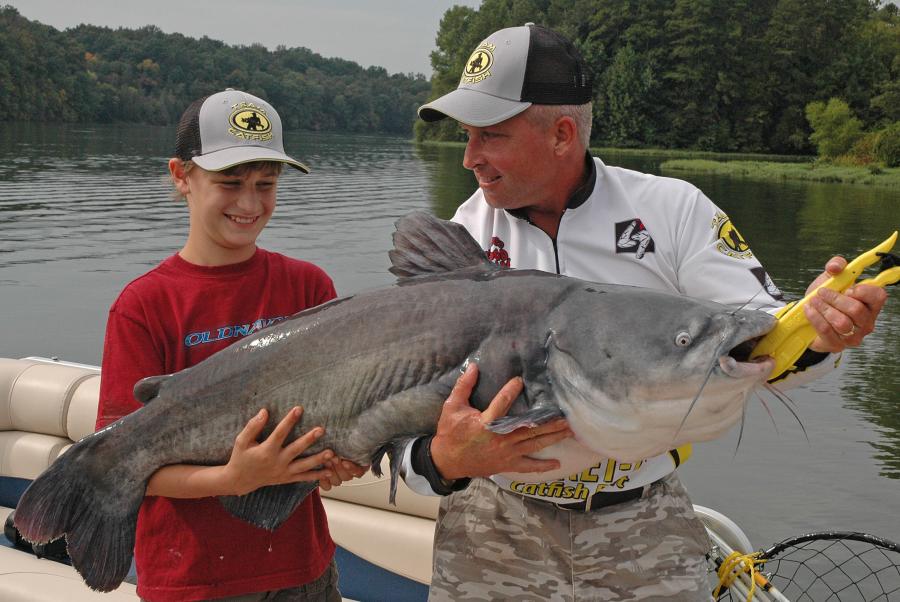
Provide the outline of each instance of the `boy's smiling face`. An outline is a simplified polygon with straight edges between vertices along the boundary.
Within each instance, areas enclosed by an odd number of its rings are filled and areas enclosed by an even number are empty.
[[[187,242],[180,253],[185,260],[198,265],[226,265],[241,262],[252,257],[256,249],[256,240],[274,211],[279,170],[273,167],[251,165],[247,167],[216,172],[205,170],[196,166],[186,172],[182,163],[173,167],[170,161],[170,169],[177,189],[186,198],[190,213],[190,229]]]

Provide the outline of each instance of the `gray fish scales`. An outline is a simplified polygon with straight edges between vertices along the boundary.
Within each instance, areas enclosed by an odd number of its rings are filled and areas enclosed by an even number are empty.
[[[141,409],[77,443],[31,484],[16,509],[16,525],[28,541],[45,542],[65,534],[73,564],[90,587],[106,592],[118,587],[130,568],[137,515],[149,477],[161,466],[175,463],[222,464],[228,460],[236,435],[263,406],[270,411],[270,429],[296,404],[305,410],[290,440],[321,424],[327,432],[307,453],[330,447],[340,456],[377,469],[385,452],[391,459],[392,481],[396,483],[400,453],[409,439],[433,433],[443,405],[464,365],[477,360],[480,377],[470,402],[481,410],[510,378],[521,375],[526,386],[507,416],[490,427],[500,433],[566,416],[577,437],[542,452],[562,462],[559,472],[516,476],[539,482],[579,471],[603,456],[626,460],[647,458],[687,442],[705,440],[720,435],[739,419],[748,394],[770,373],[771,363],[742,361],[727,354],[770,331],[775,319],[760,311],[736,311],[714,303],[633,287],[596,284],[534,270],[511,270],[493,266],[463,227],[417,212],[398,221],[391,271],[401,277],[394,286],[342,298],[304,312],[239,341],[198,364],[173,375],[147,378],[135,387],[136,398],[148,403]],[[316,485],[308,482],[259,488],[249,495],[219,498],[231,513],[261,528],[275,530]]]

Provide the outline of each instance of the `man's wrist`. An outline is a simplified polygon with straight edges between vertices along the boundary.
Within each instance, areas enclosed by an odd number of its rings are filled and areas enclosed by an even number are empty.
[[[446,478],[434,459],[433,450],[434,435],[428,437],[423,442],[423,446],[428,460],[434,468],[436,474],[439,479],[441,484],[449,488],[458,479]]]
[[[440,495],[446,495],[463,489],[468,486],[470,479],[466,478],[454,479],[446,479],[440,472],[434,462],[431,451],[431,446],[433,435],[418,439],[413,444],[411,459],[412,467],[415,472],[427,480],[433,491]]]

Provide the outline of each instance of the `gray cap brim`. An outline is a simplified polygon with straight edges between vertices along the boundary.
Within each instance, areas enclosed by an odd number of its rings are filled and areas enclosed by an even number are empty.
[[[465,88],[459,88],[433,101],[422,106],[417,110],[420,118],[427,122],[437,121],[448,116],[463,124],[479,127],[491,126],[517,115],[531,106],[532,102],[523,102],[504,99],[478,91]]]
[[[285,163],[305,173],[310,173],[308,167],[285,154],[268,147],[246,145],[228,148],[193,157],[192,161],[200,167],[208,171],[222,171],[243,163],[262,161],[271,161]]]

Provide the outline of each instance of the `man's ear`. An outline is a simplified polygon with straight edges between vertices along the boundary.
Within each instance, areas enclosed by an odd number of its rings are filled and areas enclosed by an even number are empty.
[[[573,118],[569,116],[562,116],[555,121],[554,128],[554,149],[557,155],[563,155],[569,152],[578,142],[578,135],[577,126]]]
[[[169,172],[174,186],[178,193],[185,197],[190,191],[190,187],[187,178],[187,171],[183,160],[176,158],[171,158],[168,163]]]

